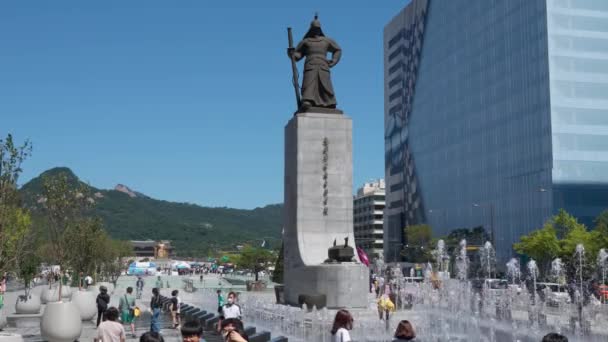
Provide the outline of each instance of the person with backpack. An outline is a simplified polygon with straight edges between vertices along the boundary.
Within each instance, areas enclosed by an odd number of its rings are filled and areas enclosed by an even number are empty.
[[[150,304],[150,310],[152,311],[151,326],[150,331],[160,333],[160,314],[162,303],[160,296],[159,289],[154,287],[152,290],[153,295]]]
[[[130,325],[132,337],[136,338],[135,331],[135,326],[134,322],[135,316],[134,310],[136,305],[134,296],[132,295],[133,289],[132,287],[128,287],[126,291],[127,293],[122,296],[119,301],[119,309],[121,313],[121,319],[122,323],[126,325],[126,324]]]
[[[100,292],[96,298],[97,310],[98,308],[97,326],[99,326],[102,318],[104,315],[109,305],[110,299],[110,297],[107,292],[107,288],[106,287],[102,285],[99,289]]]
[[[171,313],[173,321],[173,328],[178,328],[181,324],[180,312],[181,300],[178,296],[178,290],[173,290],[171,294],[172,295],[171,302]]]

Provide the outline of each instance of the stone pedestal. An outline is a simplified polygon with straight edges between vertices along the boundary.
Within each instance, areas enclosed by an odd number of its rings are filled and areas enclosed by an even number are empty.
[[[299,295],[326,295],[328,308],[359,308],[368,307],[367,298],[369,270],[365,265],[361,264],[356,253],[354,263],[324,264],[328,256],[328,250],[336,239],[340,245],[346,236],[354,247],[353,217],[352,156],[352,121],[347,116],[339,114],[299,113],[291,119],[285,129],[284,239],[284,267],[285,299],[288,304],[297,305]]]

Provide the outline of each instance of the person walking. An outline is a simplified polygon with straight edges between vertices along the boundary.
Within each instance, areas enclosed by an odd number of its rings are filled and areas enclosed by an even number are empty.
[[[87,288],[93,284],[93,278],[89,275],[88,274],[85,278],[85,289],[89,289]]]
[[[349,311],[342,309],[336,313],[331,332],[332,336],[332,342],[352,342],[349,331],[352,330],[353,322],[352,316]]]
[[[173,328],[176,328],[175,329],[179,327],[181,323],[180,312],[181,300],[178,296],[178,290],[173,290],[171,294],[172,294],[171,303],[171,313],[173,321]]]
[[[138,276],[138,278],[136,282],[136,289],[137,299],[141,299],[141,296],[143,292],[144,282],[141,276]]]
[[[100,292],[96,298],[97,310],[98,308],[97,326],[99,326],[103,316],[104,320],[106,319],[104,315],[109,305],[110,299],[110,297],[107,292],[107,288],[106,287],[102,285],[99,289]]]
[[[398,342],[407,341],[414,342],[416,337],[416,335],[412,325],[409,321],[405,320],[401,320],[403,321],[400,321],[396,329],[394,336],[393,342]]]
[[[223,292],[219,289],[215,292],[217,293],[218,309],[218,314],[222,315],[221,314],[222,312],[222,308],[224,304],[224,298],[221,293]]]
[[[96,337],[93,341],[100,342],[126,342],[125,331],[123,325],[118,322],[117,321],[119,313],[117,308],[111,307],[106,310],[105,316],[106,320],[99,325],[97,329],[97,333]]]
[[[241,320],[242,316],[242,311],[240,306],[236,302],[236,293],[231,291],[228,295],[226,304],[221,307],[220,319],[218,323],[218,328],[220,327],[223,320],[228,319],[232,319],[232,318],[236,319]]]
[[[78,278],[79,290],[82,291],[85,287],[85,281],[83,272],[79,272],[79,280]]]
[[[132,293],[134,288],[128,287],[125,295],[120,298],[119,303],[119,308],[121,315],[121,320],[124,325],[130,325],[132,336],[134,338],[136,337],[135,332],[135,328],[134,319],[135,321],[134,310],[136,305],[135,298]]]
[[[221,315],[224,319],[235,318],[240,320],[242,317],[242,311],[240,306],[236,302],[236,293],[231,291],[228,295],[227,302],[222,306]]]
[[[159,289],[163,287],[161,276],[159,275],[157,278],[156,282],[155,287]]]
[[[389,329],[389,325],[390,313],[394,312],[395,310],[395,306],[394,304],[389,297],[388,294],[384,293],[379,299],[377,303],[377,306],[380,320],[385,320],[386,329],[388,330]]]
[[[5,272],[0,279],[0,310],[3,308],[4,304],[4,296],[7,289],[7,273]]]
[[[150,310],[152,311],[151,326],[150,331],[160,333],[160,312],[162,304],[160,296],[159,289],[154,287],[152,290],[153,295],[151,299],[150,306]]]

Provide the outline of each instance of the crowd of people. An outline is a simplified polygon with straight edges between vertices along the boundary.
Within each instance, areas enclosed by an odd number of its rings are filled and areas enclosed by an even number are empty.
[[[119,300],[118,308],[110,306],[110,297],[106,286],[100,286],[98,295],[96,300],[98,312],[96,342],[124,342],[126,338],[125,326],[130,328],[131,337],[136,338],[135,321],[141,312],[135,301],[140,298],[144,285],[143,278],[139,276],[135,284],[137,296],[133,294],[134,288],[129,286]],[[230,291],[225,299],[221,290],[217,289],[217,309],[220,319],[217,326],[217,331],[225,342],[241,342],[249,340],[244,328],[242,307],[238,304],[238,294]],[[198,320],[188,321],[182,324],[181,309],[181,300],[178,290],[172,290],[169,309],[171,316],[173,329],[179,329],[183,342],[194,342],[203,341],[203,328]],[[150,327],[149,331],[140,336],[140,342],[164,342],[160,324],[162,305],[159,286],[153,288],[149,307],[151,316]],[[370,290],[376,294],[378,307],[379,318],[385,321],[388,329],[388,325],[390,314],[395,311],[395,304],[391,298],[392,290],[390,283],[385,283],[381,277],[373,277]],[[331,330],[332,342],[353,342],[351,335],[354,321],[351,314],[347,309],[337,311]],[[406,341],[417,341],[415,330],[411,322],[407,320],[400,320],[393,335],[393,342]],[[550,333],[543,337],[542,342],[568,342],[567,337],[556,333]],[[0,297],[6,290],[6,274],[0,280]],[[91,283],[80,273],[80,287],[88,287]],[[157,277],[157,285],[162,285],[161,277]]]
[[[133,294],[134,288],[129,286],[124,294],[120,296],[118,308],[110,306],[110,297],[106,286],[100,286],[96,301],[98,310],[96,342],[122,342],[126,340],[126,327],[130,328],[131,337],[136,338],[135,321],[140,315],[141,311],[137,304],[137,300],[141,298],[140,294],[143,290],[144,284],[142,277],[138,277],[135,285],[138,295]],[[217,295],[219,320],[216,331],[222,336],[223,341],[230,342],[241,342],[249,340],[242,321],[242,310],[237,301],[239,296],[234,292],[229,292],[225,299],[221,291],[217,290]],[[180,330],[183,342],[194,342],[203,341],[203,328],[199,321],[188,321],[182,324],[181,309],[181,300],[178,290],[172,290],[171,295],[169,309],[172,321],[171,328]],[[161,331],[161,312],[163,308],[163,304],[160,294],[159,287],[153,287],[149,305],[150,317],[150,329],[138,338],[143,342],[159,342],[164,341]],[[158,285],[163,283],[159,276],[156,281]]]

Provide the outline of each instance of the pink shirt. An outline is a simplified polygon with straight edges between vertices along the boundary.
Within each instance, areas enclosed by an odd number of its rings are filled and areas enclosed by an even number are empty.
[[[101,323],[97,329],[97,335],[98,341],[105,342],[121,342],[121,338],[124,339],[125,337],[125,332],[124,328],[122,324],[118,322],[108,320]]]

